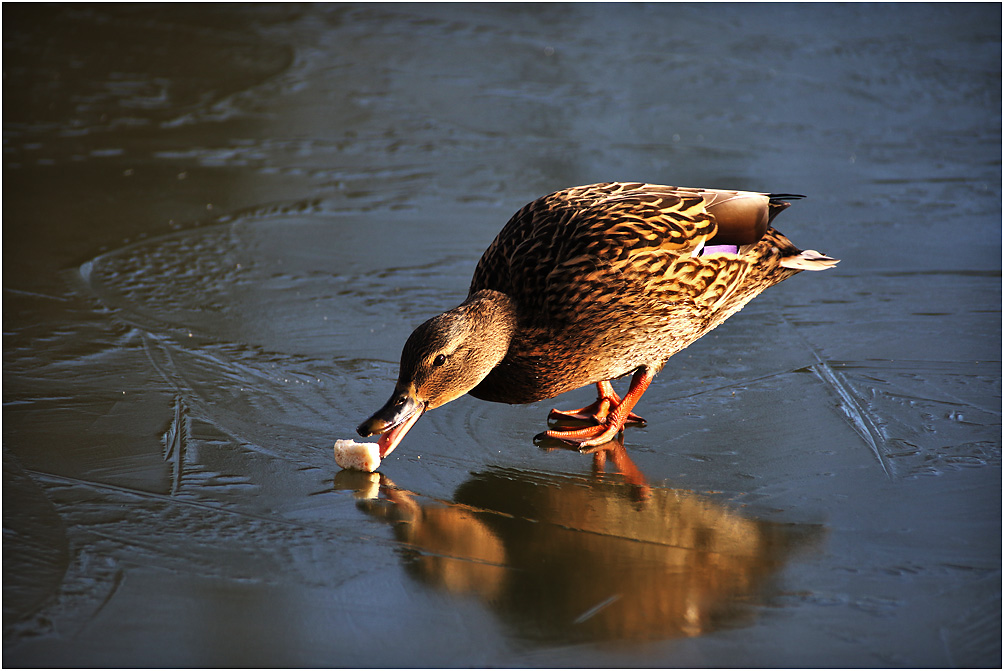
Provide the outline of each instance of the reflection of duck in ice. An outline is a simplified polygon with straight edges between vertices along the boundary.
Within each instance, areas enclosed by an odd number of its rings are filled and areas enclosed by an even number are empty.
[[[528,638],[547,640],[639,640],[694,636],[725,627],[741,625],[752,619],[751,607],[771,596],[770,580],[797,547],[814,543],[822,534],[818,526],[779,524],[748,518],[704,496],[680,490],[649,488],[641,480],[627,484],[609,476],[586,478],[497,469],[476,475],[459,487],[452,505],[431,501],[382,481],[386,499],[363,502],[366,512],[394,524],[395,535],[408,547],[407,569],[414,578],[452,593],[477,595]],[[621,471],[630,461],[620,441],[598,451]]]
[[[468,393],[487,401],[528,404],[595,382],[599,398],[592,406],[558,416],[581,416],[593,422],[588,428],[547,431],[548,436],[585,447],[609,442],[627,423],[641,419],[630,411],[669,358],[727,319],[765,289],[801,271],[827,269],[838,262],[811,250],[801,251],[769,224],[793,196],[630,183],[604,183],[566,189],[532,201],[512,217],[477,263],[466,302],[418,326],[404,346],[398,382],[388,403],[357,428],[362,436],[379,434],[380,458],[387,456],[424,412]],[[621,400],[609,381],[634,372],[629,390]]]

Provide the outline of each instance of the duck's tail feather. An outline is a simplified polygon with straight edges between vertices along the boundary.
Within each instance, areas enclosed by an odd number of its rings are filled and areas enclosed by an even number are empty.
[[[810,270],[815,271],[828,269],[839,263],[839,259],[835,259],[822,254],[814,250],[804,250],[796,255],[784,257],[780,262],[780,266],[797,270]]]
[[[789,207],[791,203],[787,201],[803,199],[805,196],[797,194],[767,194],[769,199],[768,204],[768,226],[772,223],[774,218],[782,211]]]

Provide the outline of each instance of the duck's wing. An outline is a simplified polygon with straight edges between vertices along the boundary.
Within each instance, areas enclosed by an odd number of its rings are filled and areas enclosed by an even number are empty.
[[[571,307],[585,293],[623,290],[624,272],[632,270],[632,262],[640,258],[688,256],[698,253],[705,244],[750,244],[761,238],[771,218],[788,205],[761,193],[680,187],[635,183],[604,183],[566,189],[533,201],[514,215],[489,247],[475,270],[470,292],[491,288],[511,295],[524,304],[543,309],[543,301],[560,301]]]
[[[649,225],[657,228],[667,225],[679,227],[682,219],[703,219],[709,216],[714,219],[714,234],[705,237],[706,230],[683,227],[679,232],[699,246],[702,241],[712,245],[743,245],[754,244],[760,240],[775,217],[790,205],[788,201],[805,197],[794,194],[772,194],[746,191],[663,186],[643,184],[639,185],[620,185],[630,187],[595,200],[597,206],[617,208],[615,204],[622,201],[630,208],[636,209]]]

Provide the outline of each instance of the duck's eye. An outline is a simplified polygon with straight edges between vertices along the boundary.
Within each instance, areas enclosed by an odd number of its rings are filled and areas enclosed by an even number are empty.
[[[445,354],[440,354],[435,357],[433,362],[433,366],[441,366],[445,364],[447,358]]]

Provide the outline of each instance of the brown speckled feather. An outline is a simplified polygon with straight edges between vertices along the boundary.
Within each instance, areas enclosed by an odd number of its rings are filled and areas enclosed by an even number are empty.
[[[732,315],[762,290],[806,268],[802,252],[767,224],[786,204],[759,193],[685,188],[635,183],[606,183],[566,189],[536,200],[515,213],[484,254],[475,271],[469,293],[491,288],[514,298],[521,323],[505,358],[471,394],[480,398],[517,404],[542,399],[594,382],[619,377],[644,365],[657,372],[668,358]],[[741,246],[738,254],[718,253],[699,255],[705,244],[730,236],[759,241]],[[821,268],[836,262],[813,253]]]

